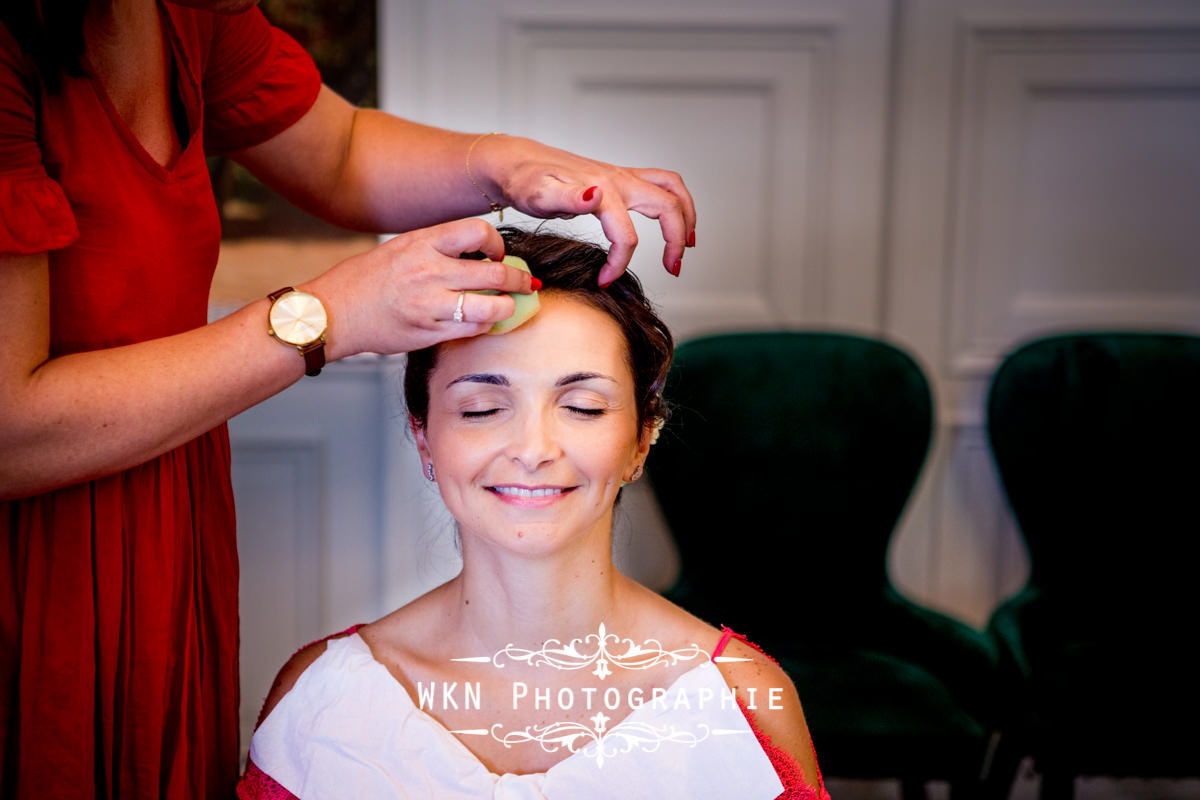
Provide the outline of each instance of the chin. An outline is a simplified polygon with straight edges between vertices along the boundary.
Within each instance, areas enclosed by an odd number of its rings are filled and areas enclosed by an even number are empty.
[[[580,546],[590,534],[584,532],[564,530],[560,525],[553,522],[525,522],[509,527],[505,527],[478,534],[479,538],[514,555],[533,558],[545,557]]]

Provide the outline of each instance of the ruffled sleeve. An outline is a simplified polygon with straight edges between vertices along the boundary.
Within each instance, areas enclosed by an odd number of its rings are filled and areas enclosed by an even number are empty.
[[[38,142],[36,113],[38,84],[34,68],[5,27],[0,24],[0,253],[32,254],[67,247],[79,237],[76,220],[62,187],[47,174]]]
[[[311,58],[295,40],[269,23],[257,7],[243,13],[218,19],[202,82],[205,106],[204,137],[208,153],[225,153],[246,148],[266,141],[294,124],[311,108],[321,87],[320,75]]]

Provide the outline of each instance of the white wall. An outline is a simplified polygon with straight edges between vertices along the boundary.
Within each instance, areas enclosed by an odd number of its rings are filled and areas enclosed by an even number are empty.
[[[882,335],[910,349],[931,376],[939,412],[934,449],[891,555],[892,575],[911,595],[977,625],[1025,579],[1026,559],[991,464],[981,423],[987,380],[1005,351],[1037,333],[1076,327],[1200,328],[1200,4],[1167,0],[841,0],[646,0],[636,3],[385,0],[382,7],[382,97],[385,108],[419,120],[466,130],[523,133],[613,162],[674,168],[684,175],[698,199],[698,247],[687,255],[678,281],[662,272],[653,223],[638,224],[643,245],[633,263],[679,337],[743,327],[834,328]],[[399,361],[361,358],[338,366],[233,421],[243,571],[243,693],[249,725],[274,670],[299,643],[390,610],[454,573],[448,518],[423,480],[395,404]],[[627,538],[647,551],[625,554],[626,563],[652,585],[668,579],[673,566],[653,504],[644,492],[629,498]],[[598,237],[598,226],[579,220],[570,231]]]
[[[896,552],[897,579],[913,594],[979,625],[999,599],[1018,588],[1027,574],[1024,553],[999,488],[981,426],[988,380],[1005,351],[1038,334],[1078,327],[1200,329],[1200,120],[1200,7],[1191,2],[1042,0],[1007,3],[921,0],[904,4],[898,34],[887,244],[884,331],[917,352],[933,377],[941,417],[935,451]]]

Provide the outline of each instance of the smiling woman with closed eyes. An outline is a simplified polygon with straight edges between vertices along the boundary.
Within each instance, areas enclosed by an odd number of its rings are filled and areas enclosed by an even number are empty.
[[[594,280],[606,254],[598,247],[555,237],[505,231],[506,252],[524,258],[543,285],[538,313],[511,333],[452,341],[411,354],[404,389],[422,466],[457,522],[464,564],[459,576],[374,623],[357,627],[301,650],[284,666],[266,701],[238,796],[244,798],[371,796],[459,798],[817,798],[826,797],[796,690],[777,664],[727,630],[703,622],[616,571],[611,556],[613,513],[622,486],[637,479],[666,412],[661,390],[671,356],[671,335],[649,306],[636,279],[628,273],[604,290]]]

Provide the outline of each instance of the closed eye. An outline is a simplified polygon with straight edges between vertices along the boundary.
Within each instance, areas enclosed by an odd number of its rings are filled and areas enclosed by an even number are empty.
[[[467,419],[476,418],[485,418],[493,415],[499,412],[500,408],[490,408],[492,409],[465,411],[461,412],[462,417]]]
[[[570,406],[565,407],[572,413],[589,417],[597,417],[606,413],[606,409],[600,408],[589,408]]]

